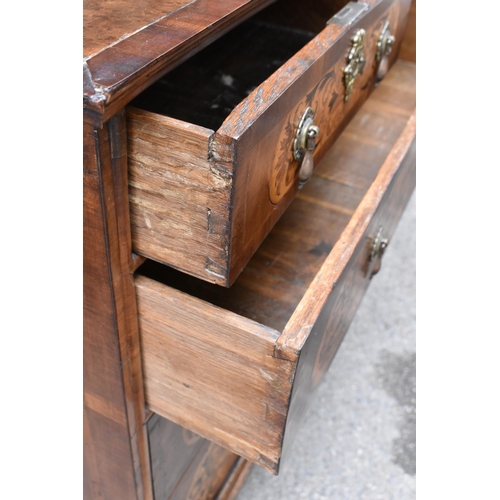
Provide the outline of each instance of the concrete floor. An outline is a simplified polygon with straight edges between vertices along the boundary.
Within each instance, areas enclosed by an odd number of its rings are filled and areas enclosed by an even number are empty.
[[[292,453],[279,476],[275,477],[254,465],[236,500],[293,500],[297,499],[320,500],[388,499],[405,500],[415,498],[415,431],[416,415],[415,364],[416,358],[415,333],[415,258],[416,202],[414,193],[383,258],[382,270],[373,279],[354,320],[319,390],[314,404],[309,413],[295,442]]]

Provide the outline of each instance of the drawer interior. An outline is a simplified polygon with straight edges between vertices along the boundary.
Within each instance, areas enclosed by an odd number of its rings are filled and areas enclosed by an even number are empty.
[[[231,288],[227,289],[207,283],[152,261],[147,261],[139,269],[139,273],[148,277],[279,331],[283,329],[313,279],[349,221],[353,213],[367,191],[415,107],[415,64],[398,61],[381,84],[363,106],[316,169],[311,180],[299,193],[287,211],[264,241]]]
[[[168,74],[137,97],[130,105],[146,110],[205,127],[216,131],[234,108],[275,71],[312,39],[316,34],[251,19],[245,22],[200,52]],[[175,94],[175,99],[170,98]]]
[[[132,106],[211,129],[217,130],[235,107],[256,88],[319,33],[333,14],[349,2],[344,0],[331,3],[329,8],[316,13],[314,4],[310,7],[308,15],[295,20],[292,26],[285,26],[279,23],[290,24],[289,17],[279,14],[294,8],[291,3],[279,2],[270,9],[265,9],[258,17],[247,20],[229,32],[169,73],[146,90],[131,102]],[[316,20],[315,25],[311,25],[311,17]]]

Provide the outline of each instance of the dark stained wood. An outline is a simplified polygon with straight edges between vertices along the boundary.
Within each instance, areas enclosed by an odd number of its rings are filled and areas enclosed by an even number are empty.
[[[165,500],[175,498],[182,498],[207,499],[214,497],[214,492],[219,489],[223,491],[236,491],[240,485],[237,478],[244,474],[241,469],[242,459],[225,449],[210,443],[192,432],[173,423],[154,413],[147,423],[152,461],[152,470],[155,500]],[[220,499],[225,500],[225,496]]]
[[[152,498],[146,430],[142,426],[145,410],[138,338],[138,331],[133,283],[130,271],[130,237],[127,200],[126,151],[124,147],[124,117],[123,112],[101,129],[93,129],[90,125],[84,124],[84,376],[84,494],[86,499],[113,498],[144,500]]]
[[[329,19],[343,8],[350,0],[317,0],[314,2],[305,2],[298,0],[279,0],[255,16],[265,21],[274,23],[298,29],[304,29],[317,32],[322,30]],[[371,0],[372,5],[378,0]]]
[[[216,134],[207,128],[145,111],[129,110],[130,161],[132,226],[134,249],[137,253],[182,270],[202,279],[227,286],[231,285],[297,193],[298,163],[292,158],[291,147],[300,118],[307,106],[315,108],[315,122],[322,131],[314,153],[315,163],[320,160],[375,86],[375,45],[384,21],[389,18],[394,33],[400,41],[409,2],[405,1],[383,0],[350,27],[330,25],[260,85],[231,112]],[[366,29],[366,69],[357,82],[349,103],[344,103],[344,84],[342,76],[353,33],[361,27]],[[161,81],[151,93],[157,95],[163,85]],[[194,93],[190,99],[188,94],[184,100],[189,103],[197,98]],[[397,43],[390,60],[396,59]],[[176,88],[168,88],[171,94],[177,94]],[[140,102],[149,101],[144,96]],[[193,115],[191,107],[187,116]]]
[[[87,111],[84,115],[84,254],[84,498],[112,499],[212,498],[222,500],[233,499],[250,468],[250,463],[215,444],[208,442],[145,408],[137,334],[136,306],[131,275],[144,261],[144,257],[131,253],[128,209],[124,115],[119,110],[150,83],[266,4],[267,0],[239,1],[194,0],[191,5],[172,14],[176,0],[160,3],[156,0],[132,4],[125,0],[109,2],[103,8],[120,7],[120,12],[96,18],[95,5],[88,1],[95,38],[89,38],[84,66],[84,98]],[[298,195],[291,218],[284,217],[251,264],[232,290],[236,292],[230,301],[220,286],[214,294],[217,300],[233,302],[231,308],[244,310],[248,316],[274,328],[276,336],[284,327],[323,261],[349,220],[394,142],[391,138],[401,121],[406,121],[404,92],[399,81],[381,101],[371,117],[361,115],[373,126],[369,134],[355,133],[331,154],[339,163],[332,169],[320,167],[309,185]],[[319,224],[312,229],[313,236],[301,227],[308,219],[302,214],[304,210],[323,219],[332,229],[327,237],[319,238]],[[385,121],[374,124],[380,113],[389,115],[397,126],[388,128]],[[281,425],[283,416],[270,407],[267,418]],[[293,422],[300,420],[300,413],[292,406]],[[299,369],[298,375],[306,388],[309,382]],[[221,150],[225,154],[232,145],[222,141]],[[403,104],[391,100],[393,94],[399,96]],[[297,270],[296,261],[305,262],[302,269]],[[127,9],[132,15],[128,19],[122,15]],[[156,9],[165,10],[158,19]],[[382,138],[371,133],[382,130]],[[135,30],[134,22],[145,28]],[[392,103],[392,108],[384,103],[384,98]],[[286,433],[294,434],[291,426]],[[349,176],[349,162],[353,175]]]
[[[88,9],[84,9],[85,27],[84,37],[87,56],[84,60],[84,107],[95,113],[94,120],[104,122],[157,79],[170,70],[239,23],[269,4],[273,0],[195,0],[191,2],[180,0],[169,0],[166,4],[157,0],[149,0],[144,9],[144,3],[133,0],[123,0],[119,2],[107,2],[106,16],[98,15],[94,2],[87,3]],[[125,19],[130,11],[132,15],[130,20]],[[171,10],[182,5],[186,7],[176,10]]]
[[[415,184],[414,140],[415,134],[415,116],[398,109],[391,114],[391,86],[397,86],[398,72],[403,86],[408,84],[407,74],[415,73],[413,66],[398,63],[395,77],[382,83],[372,98],[378,102],[364,113],[361,109],[359,123],[353,121],[345,133],[367,136],[366,123],[375,120],[369,115],[382,106],[388,112],[378,111],[386,119],[373,130],[372,141],[385,129],[386,147],[393,144],[382,163],[373,165],[372,157],[355,150],[351,160],[354,164],[361,162],[366,166],[365,187],[350,186],[346,176],[343,184],[328,180],[328,171],[335,171],[335,165],[319,166],[324,176],[314,176],[318,184],[295,202],[290,211],[305,229],[299,231],[293,218],[277,226],[273,243],[277,256],[270,264],[265,243],[249,265],[251,277],[238,288],[238,283],[229,291],[182,277],[178,283],[183,289],[191,280],[193,287],[186,290],[211,301],[201,300],[146,277],[138,276],[136,280],[147,402],[154,411],[187,427],[274,473],[279,469],[283,445],[288,446],[317,386],[335,353],[369,281],[365,274],[370,241],[381,224],[389,238]],[[142,273],[171,284],[174,272],[146,264],[140,269]],[[221,303],[251,318],[258,318],[257,322],[216,306]],[[280,333],[268,325],[279,325],[283,320],[283,310],[289,312]],[[287,259],[280,259],[285,243],[293,248]],[[410,101],[415,99],[413,82],[413,92],[409,91]],[[331,225],[325,216],[333,214]],[[354,168],[353,179],[361,174]],[[393,92],[396,100],[401,97],[399,92]],[[263,316],[271,321],[261,324]],[[337,235],[328,240],[330,231]]]
[[[238,460],[237,456],[223,448],[207,441],[204,441],[191,465],[170,498],[170,500],[210,500],[215,499],[218,491],[235,464]]]
[[[153,413],[147,424],[150,446],[152,474],[155,500],[165,500],[169,498],[177,485],[188,469],[205,441],[197,435]]]
[[[142,256],[132,253],[132,262],[131,273],[133,274],[139,267],[141,265],[145,262],[146,258]]]
[[[88,58],[131,36],[136,32],[153,23],[192,3],[192,0],[148,0],[140,2],[132,2],[128,0],[116,0],[105,2],[101,0],[83,0],[83,31],[84,35],[83,42],[83,50],[84,58]]]
[[[416,63],[416,0],[412,0],[412,2],[408,17],[408,19],[403,40],[400,51],[400,58],[411,62]]]
[[[239,457],[229,475],[226,479],[222,487],[216,495],[215,500],[234,500],[251,470],[252,464],[243,458]]]

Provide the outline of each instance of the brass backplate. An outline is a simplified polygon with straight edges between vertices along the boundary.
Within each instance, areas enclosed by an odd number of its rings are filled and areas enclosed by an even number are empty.
[[[359,29],[351,39],[352,46],[347,57],[347,65],[344,70],[345,90],[345,102],[348,102],[357,76],[362,73],[365,62],[365,58],[363,52],[364,47],[365,31],[364,29]]]

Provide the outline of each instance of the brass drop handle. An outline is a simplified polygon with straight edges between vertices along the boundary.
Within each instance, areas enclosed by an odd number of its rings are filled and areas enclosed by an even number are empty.
[[[373,275],[378,273],[381,267],[381,260],[384,253],[389,243],[388,239],[383,237],[383,228],[381,225],[373,241],[369,257],[369,263],[367,272],[367,276],[370,280]]]
[[[381,34],[377,43],[377,51],[376,55],[377,69],[376,75],[377,79],[377,82],[381,81],[386,75],[388,71],[389,67],[389,56],[392,50],[393,46],[395,42],[395,37],[391,34],[390,29],[390,25],[389,21],[386,21],[383,27]]]
[[[309,180],[312,175],[314,167],[313,152],[316,146],[317,138],[320,132],[319,127],[314,124],[314,110],[309,106],[305,111],[301,118],[293,144],[293,154],[295,160],[302,160],[301,163],[299,173],[299,189]]]

